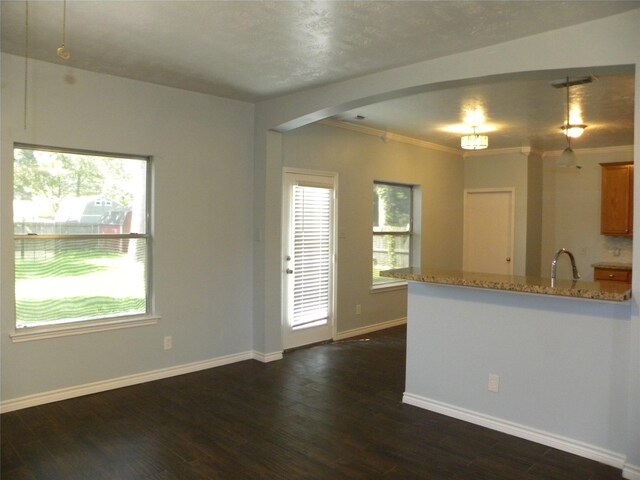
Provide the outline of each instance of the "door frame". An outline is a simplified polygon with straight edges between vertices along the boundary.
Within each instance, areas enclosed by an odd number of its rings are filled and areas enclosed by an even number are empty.
[[[462,244],[463,248],[462,257],[462,266],[464,271],[466,260],[466,241],[465,241],[467,234],[467,203],[469,194],[480,193],[509,193],[511,201],[510,204],[510,226],[511,226],[509,234],[510,248],[510,254],[511,262],[509,262],[509,275],[513,275],[515,260],[515,188],[511,187],[497,187],[493,188],[474,188],[464,189],[463,208],[463,233]]]
[[[330,280],[329,303],[329,313],[331,340],[335,339],[337,335],[337,323],[338,319],[336,307],[337,282],[338,234],[338,173],[334,172],[288,167],[283,167],[281,180],[282,190],[281,227],[281,250],[280,254],[281,262],[280,274],[281,290],[281,339],[284,350],[298,347],[286,347],[286,337],[289,327],[287,323],[288,306],[287,275],[286,270],[288,266],[286,258],[289,249],[288,240],[288,234],[290,214],[287,210],[287,195],[288,197],[286,178],[288,174],[297,175],[304,175],[320,177],[324,179],[330,179],[333,185],[333,197],[331,233],[331,241],[333,257]]]

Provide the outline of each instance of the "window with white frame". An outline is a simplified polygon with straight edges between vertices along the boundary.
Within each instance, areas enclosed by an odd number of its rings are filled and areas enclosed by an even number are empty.
[[[148,157],[124,156],[22,145],[14,145],[14,192],[13,209],[15,252],[15,295],[16,329],[150,314],[149,267],[151,241],[149,230],[149,178],[150,162]]]
[[[412,225],[412,216],[413,186],[376,181],[373,185],[373,237],[372,282],[374,286],[389,283],[397,283],[397,279],[381,277],[380,272],[385,270],[410,267],[411,263]]]

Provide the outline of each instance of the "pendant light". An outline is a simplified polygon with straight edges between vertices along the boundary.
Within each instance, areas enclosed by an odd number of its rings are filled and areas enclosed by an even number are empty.
[[[66,12],[67,2],[68,1],[64,0],[63,5],[63,12],[62,35],[62,42],[61,46],[57,48],[56,52],[57,56],[64,60],[68,60],[70,57],[70,53],[66,46]]]
[[[477,150],[486,149],[488,146],[488,135],[480,135],[476,133],[476,126],[473,126],[473,134],[469,135],[465,135],[461,137],[461,148],[467,150]]]
[[[578,164],[577,157],[571,146],[571,138],[574,137],[580,136],[585,127],[580,130],[578,134],[575,134],[576,130],[573,128],[577,128],[581,126],[573,125],[570,124],[570,91],[569,93],[570,86],[569,77],[566,77],[566,123],[561,127],[565,134],[567,142],[567,146],[561,154],[556,164],[557,167],[568,168],[581,168]]]

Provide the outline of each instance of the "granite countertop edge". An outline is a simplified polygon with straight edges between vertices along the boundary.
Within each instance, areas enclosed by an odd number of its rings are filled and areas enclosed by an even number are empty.
[[[477,274],[464,272],[420,271],[415,272],[410,269],[402,269],[380,272],[382,276],[417,282],[456,286],[471,287],[495,290],[566,297],[582,299],[621,302],[631,299],[631,287],[617,282],[585,282],[579,281],[575,282],[570,280],[558,281],[558,286],[552,287],[549,279],[501,275]]]

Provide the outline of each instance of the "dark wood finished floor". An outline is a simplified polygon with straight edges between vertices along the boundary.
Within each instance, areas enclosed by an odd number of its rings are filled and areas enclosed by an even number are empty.
[[[620,471],[598,463],[401,403],[404,386],[405,328],[398,327],[364,337],[289,352],[282,361],[267,364],[247,361],[196,373],[3,414],[1,418],[2,479],[80,479],[84,480],[173,479],[436,479],[582,480],[621,479]]]

